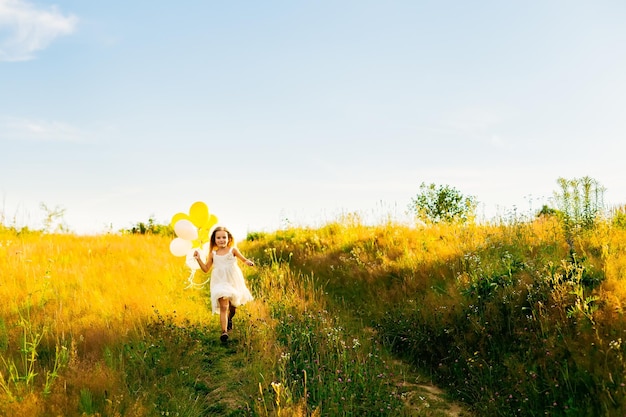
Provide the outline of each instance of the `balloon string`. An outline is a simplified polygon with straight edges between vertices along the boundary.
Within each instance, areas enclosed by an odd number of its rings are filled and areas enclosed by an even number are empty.
[[[184,288],[187,289],[192,288],[196,289],[200,289],[204,287],[209,281],[210,277],[205,280],[204,282],[200,283],[195,283],[193,279],[195,274],[196,270],[191,270],[191,272],[188,278],[188,285]]]

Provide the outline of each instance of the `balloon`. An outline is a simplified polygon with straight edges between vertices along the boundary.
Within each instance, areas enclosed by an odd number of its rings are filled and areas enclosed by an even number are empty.
[[[192,247],[192,243],[189,241],[178,237],[174,238],[170,244],[170,252],[175,256],[180,257],[185,256]]]
[[[186,288],[195,287],[193,288],[202,287],[208,280],[201,284],[193,283],[193,277],[195,273],[200,267],[194,256],[196,250],[200,253],[202,258],[205,262],[208,257],[210,246],[210,231],[218,222],[217,216],[209,213],[208,206],[199,200],[191,205],[188,214],[180,212],[175,214],[172,218],[170,224],[177,236],[170,242],[170,251],[175,256],[181,257],[186,256],[185,263],[191,270],[191,274],[189,278],[189,284]]]
[[[193,224],[198,227],[203,227],[208,221],[209,217],[209,213],[208,206],[204,203],[199,201],[194,203],[193,203],[190,209],[189,213],[189,217]]]
[[[195,251],[199,252],[201,260],[206,263],[208,255],[208,251],[203,250],[199,247],[194,247],[188,251],[186,255],[186,264],[190,269],[195,270],[201,269],[197,261],[194,256]]]
[[[198,240],[201,242],[199,243],[207,242],[209,239],[209,230],[204,228],[202,228],[198,230]]]
[[[206,223],[203,226],[203,228],[207,229],[207,230],[212,228],[213,226],[217,224],[218,220],[218,219],[215,215],[211,214],[208,219]]]
[[[191,269],[195,271],[196,270],[200,268],[200,267],[197,261],[194,256],[194,253],[197,249],[199,252],[199,248],[191,248],[186,255],[186,265]]]
[[[194,240],[198,238],[198,230],[191,221],[184,219],[177,221],[174,227],[176,235],[181,238],[190,241]]]
[[[178,213],[173,216],[170,224],[173,229],[175,225],[175,224],[180,220],[184,219],[189,220],[189,216],[187,214],[183,213]]]

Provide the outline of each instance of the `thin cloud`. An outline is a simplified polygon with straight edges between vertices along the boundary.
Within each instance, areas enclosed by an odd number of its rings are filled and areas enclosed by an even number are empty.
[[[0,61],[8,62],[23,61],[34,59],[36,52],[46,48],[58,37],[74,33],[79,19],[73,15],[64,15],[54,6],[44,9],[23,0],[0,0]]]
[[[47,121],[24,119],[12,119],[8,118],[0,121],[0,140],[36,141],[57,142],[75,142],[73,143],[86,142],[88,139],[88,134],[80,129],[76,127],[63,122],[55,121]]]

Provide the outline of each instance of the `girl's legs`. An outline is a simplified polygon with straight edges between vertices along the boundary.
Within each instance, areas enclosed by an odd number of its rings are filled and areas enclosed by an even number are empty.
[[[228,318],[230,303],[228,298],[223,297],[218,299],[220,310],[220,323],[222,331],[222,335],[221,337],[222,341],[226,341],[228,337],[227,333],[228,327]]]
[[[228,331],[232,330],[233,325],[232,324],[232,319],[236,312],[236,307],[231,304],[229,307],[229,312],[227,325],[227,329]]]

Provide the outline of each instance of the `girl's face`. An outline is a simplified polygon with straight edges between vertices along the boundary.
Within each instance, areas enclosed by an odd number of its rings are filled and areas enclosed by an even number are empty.
[[[221,231],[221,230],[216,232],[215,238],[215,242],[218,247],[222,248],[227,246],[228,242],[228,235],[226,231]]]

